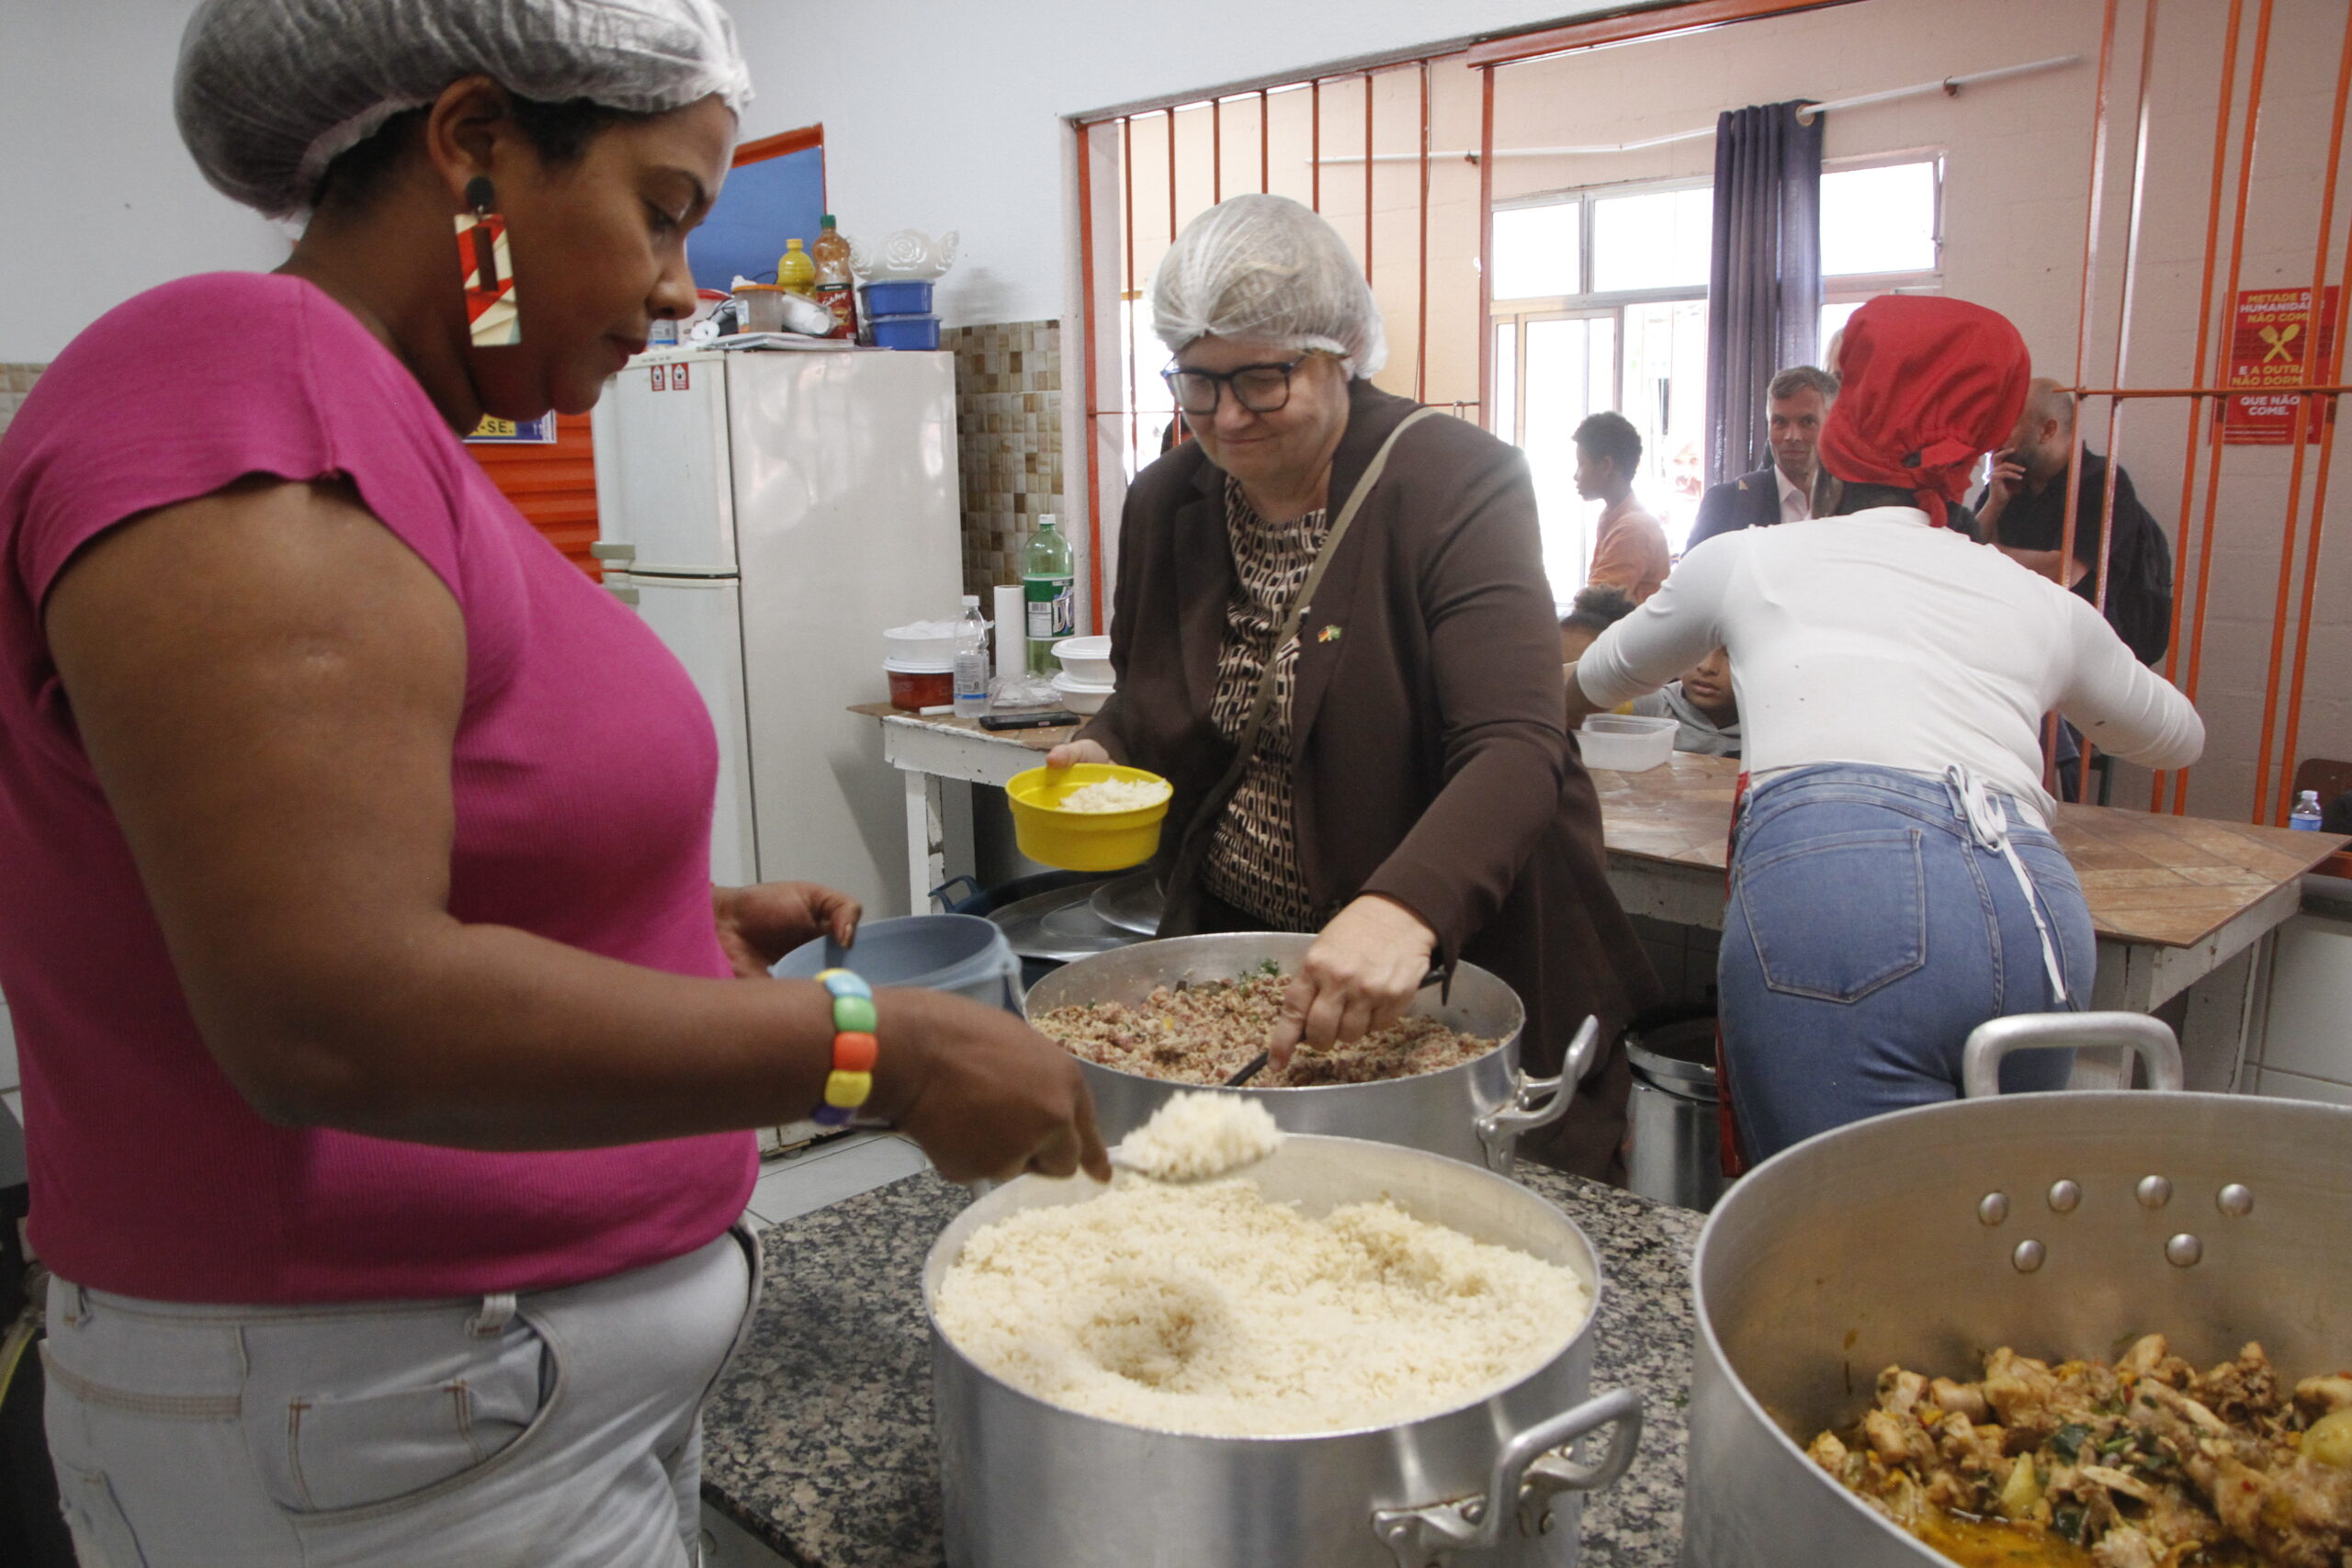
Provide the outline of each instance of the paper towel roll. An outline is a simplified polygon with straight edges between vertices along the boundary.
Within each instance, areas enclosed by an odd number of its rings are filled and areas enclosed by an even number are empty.
[[[996,637],[995,673],[1000,679],[1019,680],[1026,675],[1025,590],[1022,584],[997,586],[993,591],[993,614]]]

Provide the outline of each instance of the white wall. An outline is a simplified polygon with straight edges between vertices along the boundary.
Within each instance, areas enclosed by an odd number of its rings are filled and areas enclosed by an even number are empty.
[[[1050,319],[1063,315],[1064,115],[1481,32],[1522,28],[1600,6],[1594,0],[1199,0],[1181,7],[1127,0],[1025,0],[992,6],[955,0],[868,0],[829,23],[779,0],[731,0],[760,96],[746,118],[747,137],[822,120],[826,128],[829,197],[845,230],[863,236],[902,227],[962,232],[962,258],[938,294],[948,324]]]
[[[208,270],[270,268],[285,258],[287,241],[275,226],[214,192],[199,175],[173,127],[169,89],[181,31],[195,0],[0,0],[0,362],[45,363],[104,310],[158,283]]]
[[[827,126],[831,200],[852,233],[959,229],[963,258],[940,295],[949,324],[1056,318],[1063,314],[1063,114],[1451,37],[1524,26],[1594,7],[1595,0],[1289,0],[1282,6],[1209,0],[1179,10],[1135,0],[1026,0],[993,7],[956,0],[875,0],[835,14],[781,0],[731,0],[758,95],[743,123],[746,139],[822,120]],[[170,82],[179,36],[196,0],[0,0],[0,362],[45,362],[107,308],[153,284],[207,269],[273,267],[286,253],[277,229],[214,193],[196,172],[170,120]]]

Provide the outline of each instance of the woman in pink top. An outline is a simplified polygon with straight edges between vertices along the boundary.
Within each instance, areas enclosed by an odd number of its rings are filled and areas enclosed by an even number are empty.
[[[1075,1063],[1014,1019],[944,995],[881,991],[864,1031],[815,983],[732,983],[810,935],[854,931],[854,903],[807,886],[712,890],[707,873],[716,742],[691,684],[644,627],[535,536],[458,445],[483,415],[581,414],[660,320],[694,308],[684,243],[725,177],[746,85],[725,17],[709,1],[209,0],[190,24],[177,85],[182,132],[216,186],[308,228],[277,275],[187,278],[120,306],[64,351],[0,444],[0,962],[23,1053],[36,1247],[51,1269],[48,1422],[68,1519],[86,1563],[685,1563],[695,1527],[698,1404],[750,1313],[757,1258],[731,1236],[757,1166],[750,1127],[802,1118],[824,1095],[839,1032],[876,1041],[866,1115],[898,1124],[953,1179],[1108,1169]],[[504,220],[520,341],[478,347],[461,286],[454,219],[492,204]]]

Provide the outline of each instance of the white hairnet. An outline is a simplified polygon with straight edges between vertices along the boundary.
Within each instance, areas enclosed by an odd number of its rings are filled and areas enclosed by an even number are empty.
[[[1155,333],[1172,355],[1203,335],[1262,341],[1292,347],[1329,351],[1349,361],[1352,376],[1370,377],[1385,364],[1386,348],[1380,310],[1358,264],[1337,231],[1313,209],[1287,197],[1254,193],[1227,199],[1189,222],[1156,268],[1149,287]]]
[[[482,73],[525,98],[554,102],[582,98],[626,112],[662,112],[717,94],[740,113],[752,94],[729,17],[715,0],[204,0],[183,36],[175,85],[175,113],[180,132],[207,179],[224,193],[275,218],[306,210],[329,164],[399,112],[430,104],[452,81]]]

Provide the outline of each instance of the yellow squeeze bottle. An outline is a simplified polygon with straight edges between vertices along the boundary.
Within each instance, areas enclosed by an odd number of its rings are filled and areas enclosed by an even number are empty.
[[[813,258],[807,253],[800,239],[788,239],[786,251],[779,259],[776,280],[779,287],[787,292],[807,296],[812,296],[816,282],[816,269]]]

